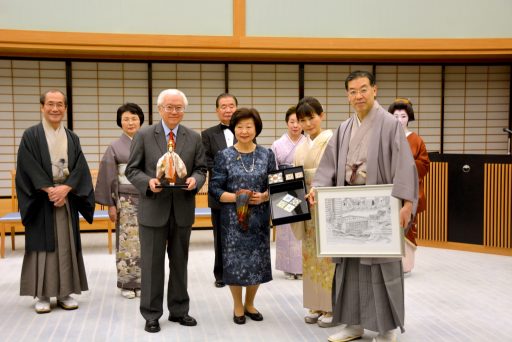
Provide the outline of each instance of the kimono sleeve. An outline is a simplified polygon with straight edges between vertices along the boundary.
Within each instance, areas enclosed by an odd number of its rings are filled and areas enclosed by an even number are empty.
[[[110,206],[115,206],[118,192],[117,172],[117,165],[113,148],[110,145],[105,152],[100,162],[96,185],[95,188],[95,201],[100,204]]]

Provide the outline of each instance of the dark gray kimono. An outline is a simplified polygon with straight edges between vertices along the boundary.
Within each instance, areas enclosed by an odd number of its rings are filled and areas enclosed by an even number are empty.
[[[44,251],[51,252],[55,251],[54,219],[53,215],[54,207],[47,194],[41,188],[54,186],[51,163],[48,146],[42,123],[26,129],[21,140],[17,156],[16,189],[21,217],[25,230],[26,251]],[[81,249],[79,229],[79,211],[89,224],[93,219],[95,203],[91,176],[89,168],[82,152],[78,136],[66,128],[68,144],[68,167],[70,174],[64,183],[73,189],[67,194],[77,251]]]

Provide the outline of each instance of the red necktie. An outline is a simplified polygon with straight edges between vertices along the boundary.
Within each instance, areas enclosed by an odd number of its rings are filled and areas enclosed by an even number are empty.
[[[172,144],[173,150],[174,152],[175,146],[175,142],[174,135],[173,131],[170,131],[169,136],[168,144],[170,142]]]

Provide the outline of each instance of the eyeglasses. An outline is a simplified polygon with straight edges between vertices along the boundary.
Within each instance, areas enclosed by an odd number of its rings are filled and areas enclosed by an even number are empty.
[[[359,94],[364,97],[369,94],[370,90],[370,88],[366,87],[362,87],[361,89],[357,90],[353,89],[348,91],[348,95],[351,97],[355,97],[358,93]]]
[[[167,106],[161,106],[165,112],[170,113],[174,111],[177,113],[183,113],[185,111],[185,107],[179,106],[165,105]]]
[[[56,103],[52,102],[47,102],[49,103],[45,103],[45,106],[51,109],[54,107],[55,107],[60,110],[64,109],[65,108],[65,104],[61,102]]]

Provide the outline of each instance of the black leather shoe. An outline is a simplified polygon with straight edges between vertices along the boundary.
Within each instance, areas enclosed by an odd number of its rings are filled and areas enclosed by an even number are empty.
[[[152,333],[156,333],[160,331],[160,328],[158,320],[147,320],[145,326],[145,331]]]
[[[197,321],[192,317],[187,314],[181,317],[175,317],[169,316],[169,321],[176,322],[180,323],[181,325],[188,326],[195,326],[197,325]]]
[[[215,283],[215,287],[220,288],[221,288],[225,286],[225,283],[224,282],[220,280],[216,280]]]
[[[233,319],[234,323],[239,324],[239,325],[244,324],[246,323],[246,319],[245,315],[239,316],[235,316],[237,315],[233,314]]]
[[[246,310],[245,310],[244,314],[250,318],[255,321],[261,321],[263,320],[263,316],[259,312],[253,313],[251,313]]]

